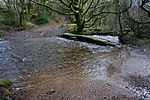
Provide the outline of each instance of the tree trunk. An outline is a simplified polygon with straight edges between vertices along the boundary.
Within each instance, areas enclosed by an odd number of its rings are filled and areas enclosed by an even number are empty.
[[[81,23],[81,24],[78,25],[77,23],[77,33],[81,33],[83,30],[84,26],[85,25]]]
[[[23,17],[22,10],[19,14],[19,24],[22,28],[23,26],[22,21],[23,23]]]
[[[75,16],[77,27],[77,31],[75,31],[79,34],[83,31],[84,25],[85,24],[83,18],[81,18],[81,14],[79,13],[78,12]]]

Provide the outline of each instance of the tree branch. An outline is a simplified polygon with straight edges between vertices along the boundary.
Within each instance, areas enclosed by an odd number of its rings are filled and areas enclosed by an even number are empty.
[[[86,10],[83,14],[83,16],[88,12],[92,4],[93,4],[94,0],[92,0],[90,4]],[[100,0],[98,0],[98,1],[99,1]]]
[[[38,2],[32,0],[32,2],[38,5],[43,6],[50,9],[51,10],[57,13],[64,15],[71,15],[69,14],[65,14],[67,13],[60,12],[48,6]]]
[[[143,6],[150,1],[146,0],[142,0],[142,3],[139,7],[148,14],[148,17],[150,17],[150,11]]]

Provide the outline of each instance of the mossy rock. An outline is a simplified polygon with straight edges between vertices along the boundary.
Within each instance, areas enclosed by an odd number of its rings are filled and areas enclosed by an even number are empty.
[[[4,80],[0,80],[0,87],[6,87],[6,88],[10,86],[12,83],[12,81],[8,79],[2,79]]]
[[[30,22],[24,22],[24,26],[30,28],[36,27],[36,25]]]
[[[121,44],[120,43],[112,42],[108,40],[101,38],[91,37],[93,36],[87,35],[81,35],[69,33],[63,33],[61,36],[61,37],[74,40],[78,40],[79,41],[91,43],[99,45],[107,46],[111,46],[116,47],[114,46],[118,47],[121,47]]]

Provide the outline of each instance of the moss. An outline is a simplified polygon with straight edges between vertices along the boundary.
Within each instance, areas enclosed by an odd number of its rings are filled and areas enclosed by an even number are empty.
[[[30,28],[35,27],[36,27],[36,25],[30,22],[24,22],[24,26],[27,27],[32,27]]]
[[[8,79],[2,79],[4,80],[0,80],[0,87],[9,87],[12,83],[12,81]]]

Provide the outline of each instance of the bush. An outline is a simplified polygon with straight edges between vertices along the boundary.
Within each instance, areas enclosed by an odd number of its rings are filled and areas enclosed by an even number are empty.
[[[19,21],[17,20],[15,12],[12,10],[8,10],[3,13],[3,18],[4,18],[2,22],[7,25],[11,26],[15,26],[19,25]]]
[[[42,17],[37,17],[34,22],[36,22],[34,23],[39,25],[49,23],[49,18],[48,17],[44,17],[40,16]]]
[[[39,25],[49,23],[51,16],[49,15],[49,11],[44,11],[36,13],[35,13],[32,18],[31,21],[35,24]]]

